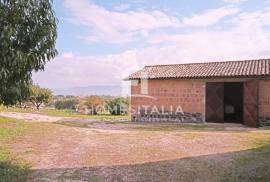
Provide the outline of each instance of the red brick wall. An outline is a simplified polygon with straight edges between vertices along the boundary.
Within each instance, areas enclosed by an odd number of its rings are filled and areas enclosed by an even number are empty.
[[[204,114],[205,87],[205,83],[201,81],[195,81],[189,80],[191,81],[177,80],[148,80],[148,96],[154,97],[152,98],[140,97],[141,92],[140,91],[140,84],[136,85],[138,86],[133,85],[131,89],[132,96],[131,103],[132,109],[136,109],[140,104],[140,106],[145,105],[150,105],[151,109],[154,105],[159,108],[164,105],[165,111],[170,111],[172,107],[174,111],[180,104],[184,112],[195,113],[199,113]]]
[[[182,80],[148,80],[148,96],[152,97],[154,98],[141,97],[141,91],[140,84],[132,85],[131,90],[132,95],[131,104],[133,110],[135,110],[140,106],[151,106],[147,108],[150,110],[155,106],[159,107],[164,106],[166,112],[170,110],[172,106],[174,111],[180,104],[184,112],[195,113],[200,113],[204,115],[205,109],[205,82],[201,81],[189,80],[186,81]],[[260,119],[265,119],[270,118],[270,80],[259,80],[259,115]]]
[[[270,80],[266,80],[264,81],[260,81],[259,84],[259,117],[266,118],[270,118]]]

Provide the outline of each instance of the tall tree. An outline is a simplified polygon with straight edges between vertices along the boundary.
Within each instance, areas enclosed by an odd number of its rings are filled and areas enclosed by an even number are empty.
[[[89,96],[86,100],[85,105],[91,110],[91,114],[95,115],[98,114],[98,109],[102,109],[99,107],[102,107],[104,105],[104,101],[101,97],[97,96]]]
[[[35,105],[36,109],[39,109],[42,104],[44,104],[49,103],[49,102],[52,98],[52,91],[48,89],[39,87],[40,86],[32,86],[31,88],[31,92],[30,101]]]
[[[57,21],[52,6],[52,0],[0,0],[0,86],[0,104],[9,105],[25,100],[30,95],[30,86],[32,82],[32,72],[35,71],[44,70],[45,63],[57,55],[57,51],[55,47],[55,44],[57,36]]]

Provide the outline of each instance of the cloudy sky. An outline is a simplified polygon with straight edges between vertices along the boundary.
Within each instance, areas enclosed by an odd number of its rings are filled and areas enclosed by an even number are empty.
[[[54,8],[59,21],[57,47],[59,54],[56,58],[47,64],[44,72],[34,74],[34,81],[40,85],[52,89],[60,89],[74,87],[83,87],[97,85],[122,85],[122,78],[146,65],[159,64],[215,61],[260,58],[270,58],[270,0],[209,0],[205,1],[199,0],[125,0],[54,0]]]

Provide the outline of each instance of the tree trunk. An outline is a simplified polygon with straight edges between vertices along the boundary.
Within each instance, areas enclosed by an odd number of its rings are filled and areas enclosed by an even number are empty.
[[[36,105],[36,109],[39,110],[41,105],[41,103],[37,104]]]

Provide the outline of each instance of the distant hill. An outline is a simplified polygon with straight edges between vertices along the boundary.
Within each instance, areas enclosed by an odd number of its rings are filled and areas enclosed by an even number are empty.
[[[119,85],[114,85],[110,86],[93,86],[81,87],[77,87],[62,89],[53,89],[54,94],[57,95],[73,95],[78,96],[95,95],[103,95],[120,96],[127,95],[130,93],[127,91],[123,92],[123,90],[121,86]]]

